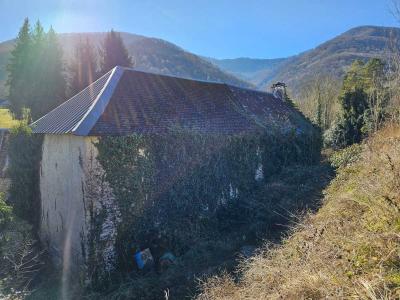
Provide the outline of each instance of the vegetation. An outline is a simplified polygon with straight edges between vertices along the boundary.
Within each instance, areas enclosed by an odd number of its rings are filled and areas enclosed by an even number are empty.
[[[94,46],[87,37],[85,40],[80,39],[75,47],[74,57],[69,67],[70,78],[69,83],[69,92],[70,96],[74,95],[81,91],[95,81],[97,78],[98,71],[97,70],[97,55],[94,50]]]
[[[11,54],[11,58],[7,69],[8,73],[9,100],[11,104],[11,112],[19,119],[25,118],[24,109],[28,109],[31,118],[35,120],[60,104],[65,100],[65,89],[66,85],[64,74],[61,48],[59,47],[56,35],[52,27],[46,34],[39,21],[35,25],[33,30],[31,31],[29,20],[25,19],[24,23],[20,30],[15,46]]]
[[[339,98],[340,110],[337,119],[330,129],[326,134],[326,140],[327,144],[335,147],[344,147],[355,143],[359,143],[366,135],[375,131],[379,128],[388,114],[387,109],[390,97],[383,62],[378,59],[372,59],[366,64],[360,61],[355,61],[343,80],[342,94]]]
[[[317,131],[304,134],[290,133],[286,135],[279,133],[275,135],[256,133],[252,136],[235,136],[209,135],[196,133],[181,129],[172,129],[167,134],[121,137],[102,137],[97,145],[99,152],[98,159],[105,172],[105,179],[113,190],[119,210],[119,217],[117,243],[118,270],[122,275],[128,271],[135,275],[135,289],[130,288],[131,297],[143,297],[148,294],[145,299],[158,299],[163,291],[162,287],[176,290],[184,281],[190,286],[194,286],[194,278],[182,279],[182,271],[175,274],[169,271],[167,278],[153,273],[146,275],[136,269],[132,256],[138,251],[149,248],[157,262],[165,252],[171,252],[180,259],[185,272],[195,272],[186,268],[198,260],[198,273],[219,261],[215,256],[218,252],[221,256],[219,262],[229,258],[240,246],[246,243],[254,244],[261,240],[265,231],[278,222],[284,223],[289,211],[300,209],[306,205],[300,191],[297,192],[297,201],[286,201],[286,192],[273,194],[270,186],[273,176],[282,176],[282,181],[290,185],[289,178],[296,181],[298,176],[312,169],[317,170],[315,163],[319,161],[320,143]],[[95,290],[106,287],[103,274],[98,266],[97,259],[93,259],[89,268]],[[101,223],[92,227],[92,248],[88,252],[94,254],[100,250]],[[204,262],[200,254],[205,251],[216,251],[210,255],[210,264]],[[284,170],[288,173],[289,167],[293,173],[284,180]],[[228,236],[231,242],[225,241]],[[149,288],[152,292],[143,290]],[[101,217],[100,211],[96,216]]]
[[[4,195],[1,195],[0,200],[0,297],[3,299],[15,299],[22,298],[29,294],[32,288],[34,279],[38,276],[40,270],[43,264],[42,258],[43,254],[40,250],[33,236],[31,226],[14,215],[12,207],[7,204],[4,200]]]
[[[116,66],[129,67],[133,67],[133,62],[132,58],[128,53],[120,34],[112,30],[108,32],[103,42],[102,49],[100,52],[100,73],[104,74]]]
[[[13,207],[14,213],[19,217],[27,221],[31,224],[37,227],[40,218],[39,181],[39,169],[40,169],[42,137],[32,135],[31,130],[25,122],[23,122],[12,128],[9,145],[9,153],[10,163],[8,173],[11,180],[11,185],[9,191],[9,202]]]
[[[0,128],[10,128],[17,125],[19,121],[14,119],[12,115],[8,109],[0,109]]]
[[[198,299],[321,299],[325,298],[396,299],[400,296],[399,267],[400,256],[399,227],[400,188],[399,184],[400,172],[400,127],[392,126],[381,131],[363,144],[360,159],[340,168],[335,179],[326,191],[323,206],[316,214],[307,216],[305,220],[296,222],[289,237],[280,245],[267,244],[256,256],[242,262],[238,278],[226,274],[218,277],[213,277],[204,283]]]

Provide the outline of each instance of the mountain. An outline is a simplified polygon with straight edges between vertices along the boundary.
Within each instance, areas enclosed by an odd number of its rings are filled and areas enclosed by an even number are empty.
[[[355,59],[359,59],[365,61],[374,57],[383,58],[387,58],[393,43],[398,49],[400,45],[400,28],[369,26],[363,26],[354,28],[326,42],[315,48],[295,56],[276,60],[243,58],[224,60],[208,59],[213,63],[224,71],[228,72],[240,78],[248,80],[261,89],[266,89],[272,82],[281,81],[285,81],[295,94],[300,90],[302,85],[315,76],[324,75],[329,75],[338,79],[342,77],[347,69]]]
[[[144,71],[211,81],[224,82],[243,87],[256,87],[265,91],[273,82],[282,81],[287,83],[294,96],[298,95],[302,86],[314,77],[328,75],[336,79],[341,79],[352,62],[357,59],[365,61],[373,57],[386,58],[390,52],[391,46],[400,47],[400,28],[369,26],[363,26],[354,28],[312,49],[295,56],[286,58],[268,59],[239,58],[235,59],[219,59],[200,57],[164,40],[127,33],[120,33],[130,53],[135,59],[135,68]],[[80,38],[88,37],[98,48],[106,33],[71,33],[59,35],[60,42],[64,49],[66,60],[70,59],[73,54],[74,46]],[[6,78],[5,68],[13,45],[13,41],[0,43],[0,98],[5,97],[4,83]]]
[[[267,79],[270,80],[279,69],[287,60],[287,58],[269,59],[238,58],[234,59],[224,59],[204,58],[206,59],[220,68],[220,69],[232,74],[237,77],[241,79],[252,83],[262,89],[261,83]]]
[[[216,66],[198,56],[191,53],[173,44],[163,40],[155,38],[151,38],[128,33],[120,33],[129,52],[133,56],[135,63],[135,68],[139,70],[194,79],[227,83],[242,87],[250,88],[252,85],[248,83],[222,71]],[[70,33],[66,34],[59,34],[59,41],[63,48],[67,63],[74,54],[74,48],[79,39],[84,39],[87,37],[93,42],[94,46],[99,47],[106,33]],[[10,52],[13,47],[13,41],[7,41],[0,44],[0,98],[6,96],[6,91],[4,87],[6,76],[6,66],[10,56]]]

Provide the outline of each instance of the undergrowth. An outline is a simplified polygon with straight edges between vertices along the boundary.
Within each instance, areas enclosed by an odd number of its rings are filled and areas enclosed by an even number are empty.
[[[364,143],[358,159],[348,153],[359,152],[354,148],[346,151],[337,156],[340,167],[336,177],[326,191],[323,206],[315,215],[310,214],[295,226],[285,241],[280,245],[266,244],[256,256],[242,262],[236,273],[225,273],[219,276],[211,277],[202,283],[197,300],[234,299],[400,299],[400,126],[391,126],[381,131]]]

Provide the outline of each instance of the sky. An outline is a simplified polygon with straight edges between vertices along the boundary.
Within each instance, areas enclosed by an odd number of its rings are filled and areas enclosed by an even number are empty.
[[[399,26],[391,12],[392,0],[215,0],[92,0],[0,0],[0,42],[16,37],[25,16],[34,22],[39,19],[47,29],[51,24],[57,32],[91,32],[106,31],[112,29],[165,39],[193,53],[216,58],[230,58],[241,57],[270,58],[287,57],[310,49],[354,27],[364,25]]]

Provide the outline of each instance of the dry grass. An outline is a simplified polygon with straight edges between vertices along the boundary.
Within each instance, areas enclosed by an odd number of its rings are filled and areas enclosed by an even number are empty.
[[[18,120],[13,119],[13,118],[9,110],[7,109],[0,109],[0,128],[10,128],[18,124]]]
[[[378,133],[363,145],[363,151],[359,161],[338,171],[338,175],[326,191],[323,207],[314,215],[309,215],[306,220],[296,225],[292,232],[282,245],[278,246],[267,245],[258,255],[242,263],[236,278],[227,274],[217,277],[211,278],[202,284],[202,290],[198,300],[234,299],[400,299],[400,126],[390,126]]]

